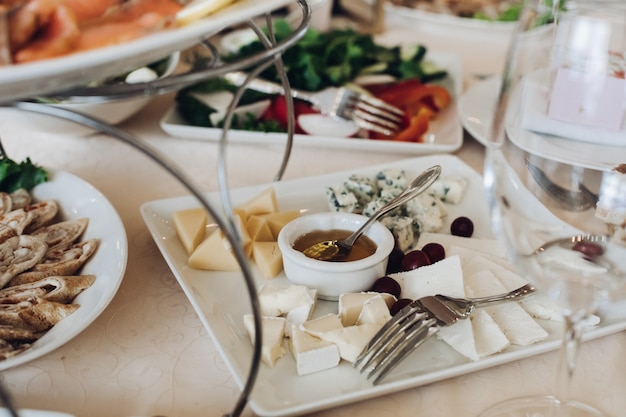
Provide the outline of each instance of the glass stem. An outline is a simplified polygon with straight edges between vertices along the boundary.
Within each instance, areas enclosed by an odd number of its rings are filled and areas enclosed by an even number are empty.
[[[557,390],[556,394],[558,399],[561,403],[565,403],[569,401],[572,380],[575,371],[577,355],[581,341],[582,331],[582,318],[578,317],[578,314],[568,314],[564,316],[564,331],[561,348],[559,354],[559,365],[556,384]]]

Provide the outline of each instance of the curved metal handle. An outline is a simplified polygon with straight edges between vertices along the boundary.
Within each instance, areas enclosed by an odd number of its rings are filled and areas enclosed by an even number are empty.
[[[473,298],[468,299],[475,308],[483,307],[495,304],[514,299],[518,299],[532,294],[537,290],[532,284],[527,284],[521,287],[504,294],[500,294],[492,296]]]

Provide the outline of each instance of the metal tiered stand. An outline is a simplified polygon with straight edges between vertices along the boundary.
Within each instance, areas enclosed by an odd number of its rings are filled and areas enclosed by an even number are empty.
[[[261,360],[262,337],[260,307],[253,278],[234,219],[225,166],[228,135],[234,112],[243,93],[250,81],[271,65],[275,65],[286,90],[288,118],[287,140],[282,161],[274,180],[279,181],[284,173],[291,153],[295,124],[295,120],[289,84],[281,58],[282,52],[292,46],[303,37],[310,24],[311,10],[307,0],[295,0],[302,11],[302,20],[287,38],[278,42],[273,31],[273,17],[269,11],[264,15],[267,34],[251,19],[245,22],[256,34],[265,47],[264,51],[232,63],[221,62],[219,50],[208,40],[202,41],[201,46],[207,49],[210,58],[202,62],[202,67],[195,66],[187,72],[149,82],[85,88],[81,87],[54,93],[54,97],[66,97],[79,98],[85,102],[94,103],[137,96],[155,96],[181,89],[201,81],[218,77],[229,72],[246,70],[249,75],[246,82],[239,87],[227,110],[219,145],[217,173],[222,206],[220,211],[212,206],[203,192],[176,164],[144,141],[116,127],[94,118],[69,110],[44,104],[21,101],[2,102],[2,96],[0,92],[0,106],[9,106],[26,111],[44,114],[72,121],[110,136],[128,144],[146,155],[180,181],[211,215],[231,245],[245,281],[254,317],[255,336],[252,358],[246,381],[233,409],[226,417],[235,417],[241,414],[247,403],[256,379]],[[0,398],[12,417],[20,416],[8,393],[0,384]],[[3,151],[0,140],[0,153]]]

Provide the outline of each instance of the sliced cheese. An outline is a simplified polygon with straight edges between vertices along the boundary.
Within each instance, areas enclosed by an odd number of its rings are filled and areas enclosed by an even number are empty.
[[[277,242],[253,242],[251,246],[252,248],[252,258],[259,269],[263,277],[269,279],[274,278],[283,270],[282,253],[278,246]]]
[[[426,232],[422,232],[419,236],[416,247],[421,248],[428,243],[439,243],[446,249],[446,253],[448,253],[450,246],[456,246],[474,250],[482,254],[504,258],[506,257],[506,248],[497,239],[477,238],[469,238],[457,236],[449,234]]]
[[[212,233],[202,242],[198,246],[189,257],[188,264],[191,268],[208,270],[227,271],[236,271],[240,269],[239,265],[234,255],[231,250],[231,246],[219,229]]]
[[[186,251],[189,256],[204,239],[208,216],[206,209],[199,207],[195,208],[177,211],[173,213],[173,221],[177,235]]]
[[[457,297],[465,297],[465,289],[460,259],[458,256],[450,256],[438,262],[412,270],[390,275],[400,283],[403,297],[407,298],[416,299],[426,296],[439,294]],[[450,326],[441,328],[437,334],[437,337],[447,343],[462,355],[474,361],[480,359],[475,343],[471,320],[461,320]]]
[[[322,340],[309,334],[294,325],[291,330],[291,341],[290,345],[292,353],[296,362],[297,375],[305,375],[332,368],[338,365],[341,359],[337,345],[327,341]]]
[[[262,339],[262,361],[272,368],[277,360],[285,355],[285,351],[283,347],[283,342],[285,331],[286,320],[281,317],[261,317]],[[246,330],[252,343],[254,343],[255,338],[254,319],[253,314],[246,314],[243,319]]]
[[[512,344],[526,346],[548,338],[548,333],[516,302],[504,302],[504,303],[487,307],[483,307],[491,316]],[[480,297],[506,293],[506,288],[502,285],[490,270],[483,270],[467,276],[466,277],[466,284],[471,290],[471,297]]]
[[[483,309],[478,309],[472,314],[471,318],[472,326],[476,348],[479,357],[485,357],[500,352],[506,348],[511,344],[506,336],[495,322],[488,312]]]

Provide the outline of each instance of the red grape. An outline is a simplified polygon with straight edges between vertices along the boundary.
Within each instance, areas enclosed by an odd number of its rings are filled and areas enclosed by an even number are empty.
[[[397,313],[404,307],[412,302],[412,299],[402,298],[400,299],[399,299],[391,306],[390,310],[390,314],[393,316]]]
[[[408,271],[423,266],[430,265],[431,263],[426,253],[420,250],[414,250],[405,254],[402,260],[402,271]]]
[[[426,253],[431,263],[434,263],[444,259],[445,257],[445,248],[439,243],[432,242],[423,246],[421,250]]]
[[[464,237],[471,237],[473,233],[474,229],[473,223],[468,217],[460,216],[452,222],[450,230],[452,235]]]
[[[390,274],[402,271],[402,261],[404,254],[402,250],[395,246],[391,253],[390,253],[386,270],[386,274]]]
[[[375,281],[370,289],[372,291],[382,293],[387,293],[392,295],[397,298],[401,297],[400,296],[401,288],[399,283],[394,279],[388,276],[383,277],[379,278]]]
[[[580,252],[587,257],[591,259],[601,256],[604,252],[604,248],[600,245],[596,243],[590,242],[580,241],[575,243],[571,250],[574,250]]]

